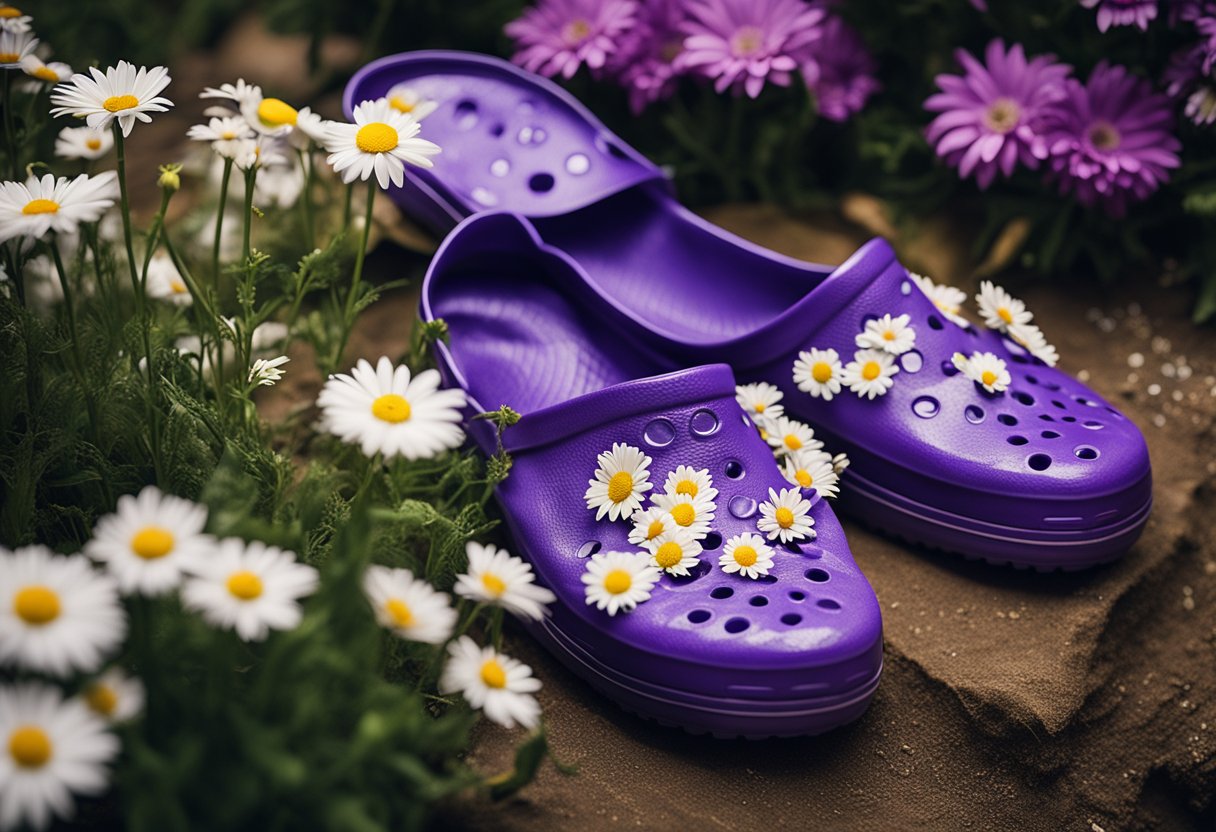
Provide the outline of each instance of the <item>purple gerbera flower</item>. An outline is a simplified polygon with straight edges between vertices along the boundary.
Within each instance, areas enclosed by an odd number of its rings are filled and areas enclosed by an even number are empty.
[[[1204,74],[1211,74],[1216,63],[1216,8],[1213,8],[1206,14],[1195,19],[1195,27],[1203,38],[1199,47],[1202,51],[1203,58],[1202,65]]]
[[[804,79],[816,97],[818,110],[822,116],[832,121],[843,122],[862,109],[867,101],[881,86],[874,76],[877,66],[858,33],[840,18],[829,14],[823,28],[823,37],[812,45],[810,61],[803,65]]]
[[[631,109],[638,114],[649,104],[670,97],[680,73],[676,68],[675,61],[682,51],[684,36],[682,27],[687,20],[684,4],[679,0],[642,0],[641,13],[637,24],[623,38],[620,46],[610,65],[622,84],[628,89]]]
[[[685,32],[684,51],[676,60],[677,68],[691,70],[714,80],[715,91],[722,92],[732,86],[741,87],[749,97],[756,98],[767,81],[780,86],[789,85],[792,72],[807,60],[809,46],[821,37],[825,12],[800,0],[689,0],[687,7],[691,18],[683,26]]]
[[[1080,0],[1081,6],[1091,9],[1097,7],[1096,21],[1100,31],[1105,32],[1113,26],[1124,26],[1135,25],[1143,31],[1147,30],[1149,22],[1156,18],[1158,13],[1158,0]]]
[[[1172,134],[1171,100],[1153,91],[1149,82],[1130,74],[1125,68],[1101,62],[1096,66],[1085,85],[1072,78],[1065,83],[1066,96],[1050,107],[1047,113],[1050,165],[1063,194],[1074,193],[1083,205],[1102,203],[1113,217],[1123,216],[1129,199],[1144,199],[1168,179],[1168,170],[1179,166],[1180,143]]]
[[[948,164],[958,167],[960,176],[965,178],[974,173],[980,188],[987,188],[999,172],[1009,177],[1019,162],[1032,170],[1047,156],[1047,146],[1040,131],[1044,109],[1064,96],[1064,82],[1072,68],[1054,61],[1054,56],[1046,55],[1027,60],[1022,45],[1014,44],[1007,52],[1001,39],[991,41],[985,50],[985,65],[963,50],[956,52],[957,58],[967,72],[965,76],[940,74],[935,80],[942,92],[932,96],[925,102],[926,109],[940,113],[927,128],[926,137]]]
[[[513,57],[514,61],[529,70],[548,76],[573,77],[584,62],[593,72],[602,69],[618,47],[621,36],[635,25],[636,0],[539,0],[536,6],[525,11],[522,16],[506,25],[505,32],[516,41],[519,50]]]

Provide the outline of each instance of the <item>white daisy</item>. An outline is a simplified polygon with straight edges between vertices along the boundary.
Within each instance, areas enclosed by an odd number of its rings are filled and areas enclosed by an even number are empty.
[[[61,62],[44,62],[35,55],[31,54],[21,59],[20,64],[22,70],[28,76],[50,84],[57,84],[70,78],[73,73],[71,68],[68,64]]]
[[[425,370],[412,378],[408,366],[395,367],[387,357],[381,357],[374,368],[368,361],[361,359],[349,374],[330,375],[317,400],[322,413],[321,428],[347,442],[360,445],[365,456],[381,453],[388,458],[399,456],[409,459],[429,458],[460,446],[464,440],[461,411],[466,403],[464,392],[458,389],[439,390],[440,376],[435,369]]]
[[[1008,334],[1011,340],[1024,348],[1033,356],[1049,366],[1055,367],[1060,357],[1054,346],[1048,343],[1040,328],[1032,324],[1016,324],[1008,327]]]
[[[694,497],[687,494],[665,494],[652,497],[653,504],[666,512],[677,526],[687,530],[696,539],[700,540],[707,536],[716,511],[716,506],[712,499],[701,495]]]
[[[477,601],[500,606],[516,615],[540,621],[547,613],[546,606],[557,600],[551,591],[534,583],[535,578],[531,565],[495,546],[467,542],[468,569],[466,573],[458,575],[454,589],[457,595]]]
[[[586,603],[615,616],[618,611],[630,613],[638,604],[650,599],[651,590],[658,581],[661,573],[650,564],[648,555],[628,552],[612,551],[592,555],[581,578],[585,585]]]
[[[32,16],[23,13],[20,9],[5,3],[0,5],[0,30],[15,32],[29,32],[32,21]]]
[[[81,698],[89,709],[109,722],[116,723],[126,722],[139,714],[143,709],[145,698],[144,686],[140,680],[129,676],[117,667],[112,667],[86,685],[81,694]]]
[[[391,88],[385,97],[391,107],[395,110],[404,114],[410,115],[419,122],[438,108],[438,102],[424,98],[417,90],[404,83],[400,83]]]
[[[680,527],[673,530],[665,532],[656,538],[648,548],[651,555],[650,563],[657,568],[673,575],[684,576],[689,575],[689,569],[699,562],[698,556],[704,549],[688,530]]]
[[[243,172],[255,167],[262,168],[273,166],[287,165],[290,161],[284,151],[285,145],[279,138],[262,135],[255,138],[246,138],[233,140],[230,147],[225,146],[224,153],[231,152],[235,166]]]
[[[664,487],[664,492],[668,494],[686,494],[692,497],[712,500],[718,496],[718,490],[713,485],[712,477],[707,469],[697,469],[684,465],[679,465],[675,470],[668,474]]]
[[[782,417],[770,421],[767,431],[766,441],[779,455],[807,450],[817,450],[823,447],[823,443],[815,438],[813,429],[808,425],[786,417]]]
[[[298,111],[295,126],[290,138],[292,145],[300,149],[307,149],[309,140],[323,146],[329,136],[331,122],[315,113],[308,107],[303,107]]]
[[[916,334],[914,328],[909,325],[910,317],[907,313],[893,318],[889,313],[866,322],[864,331],[854,337],[858,348],[880,350],[896,356],[909,351],[915,346]]]
[[[947,319],[956,324],[963,327],[969,326],[968,320],[961,314],[963,305],[967,299],[966,293],[958,288],[944,284],[937,284],[929,277],[915,273],[909,271],[909,276],[926,296]]]
[[[969,358],[961,353],[955,353],[952,357],[952,363],[961,373],[979,385],[988,393],[1000,393],[1006,390],[1011,382],[1011,377],[1004,361],[993,353],[975,351]]]
[[[193,563],[208,559],[215,545],[214,539],[203,532],[208,514],[203,506],[174,496],[162,494],[155,486],[147,486],[137,496],[125,495],[119,498],[115,512],[101,518],[96,524],[92,538],[85,546],[84,553],[105,566],[114,577],[121,591],[128,594],[161,595],[176,587]]]
[[[193,302],[193,298],[185,282],[170,257],[162,252],[157,252],[148,263],[146,290],[149,297],[165,301],[178,306],[190,306]]]
[[[126,631],[126,617],[119,600],[117,586],[111,578],[96,571],[85,557],[55,555],[46,547],[34,545],[9,551],[0,547],[0,663],[15,664],[28,670],[64,677],[73,672],[94,671],[110,653],[120,645]]]
[[[46,174],[40,178],[31,178],[24,183],[12,182],[0,182],[0,243],[20,236],[39,238],[51,231],[58,233],[74,233],[82,222],[95,222],[113,204],[118,196],[117,178],[115,172],[107,171],[95,176],[82,175],[71,179]]]
[[[104,74],[98,68],[90,68],[89,75],[78,73],[52,91],[51,102],[57,106],[50,111],[53,116],[69,115],[86,119],[88,126],[95,129],[107,129],[116,118],[125,137],[129,135],[136,120],[147,123],[151,121],[150,113],[167,111],[174,103],[159,95],[171,81],[167,69],[163,67],[137,68],[125,61],[120,61],[117,66],[108,68]]]
[[[838,474],[834,468],[831,455],[818,451],[791,454],[786,456],[782,473],[790,483],[805,489],[813,489],[822,497],[828,498],[838,496]]]
[[[839,475],[850,466],[850,461],[848,455],[842,452],[833,456],[831,461],[833,469],[837,475]]]
[[[773,550],[765,542],[761,536],[751,532],[747,532],[732,537],[725,543],[723,552],[718,561],[720,567],[727,573],[738,573],[747,578],[756,579],[768,574],[773,565]]]
[[[404,163],[427,168],[434,166],[428,157],[441,152],[438,146],[417,136],[420,128],[417,120],[392,108],[385,99],[360,103],[353,112],[354,124],[331,123],[326,145],[330,153],[326,160],[348,185],[357,179],[366,180],[374,173],[381,188],[387,189],[390,183],[400,187],[404,183]]]
[[[653,505],[650,509],[636,511],[631,518],[633,526],[628,535],[628,542],[653,552],[654,541],[660,536],[677,528],[674,520],[666,510]]]
[[[784,394],[774,385],[764,382],[736,386],[736,399],[745,412],[756,421],[759,416],[763,419],[776,419],[784,414],[784,406],[780,403]]]
[[[1010,326],[1028,324],[1033,317],[1022,301],[1013,297],[1001,287],[997,286],[990,281],[983,281],[976,299],[986,327],[1005,332]]]
[[[113,146],[114,140],[112,133],[107,131],[100,131],[87,127],[68,127],[62,129],[58,134],[55,145],[55,155],[67,159],[77,159],[96,160],[107,154]]]
[[[22,60],[33,53],[39,43],[38,38],[34,37],[28,30],[20,31],[4,28],[0,33],[0,65],[4,68],[19,68]]]
[[[253,137],[254,132],[243,118],[236,116],[212,117],[207,124],[192,125],[187,134],[191,140],[209,142],[214,152],[224,158],[235,158],[237,152],[242,146],[239,140]]]
[[[871,399],[885,394],[893,385],[892,376],[899,372],[899,368],[895,363],[893,355],[880,350],[864,349],[856,352],[852,361],[846,365],[842,374],[842,382],[859,396]]]
[[[286,138],[293,130],[298,120],[299,112],[295,107],[278,98],[247,94],[246,98],[238,103],[242,117],[258,134]]]
[[[457,621],[457,612],[452,607],[448,596],[405,569],[396,569],[372,564],[366,570],[363,581],[364,591],[372,607],[378,623],[400,638],[411,641],[434,644],[442,643],[450,637]]]
[[[71,818],[74,813],[73,795],[95,795],[107,790],[110,780],[107,764],[119,754],[120,742],[107,728],[105,721],[92,713],[79,700],[65,700],[58,690],[40,683],[23,683],[0,687],[0,829],[11,830],[20,827],[43,829],[50,825],[53,817]]]
[[[799,389],[813,396],[829,401],[841,390],[842,365],[838,353],[833,349],[813,349],[800,352],[793,366],[793,380]]]
[[[297,562],[293,553],[258,541],[246,542],[230,537],[218,542],[209,556],[190,565],[194,576],[184,582],[181,593],[183,604],[198,613],[213,626],[233,630],[245,641],[265,640],[271,630],[288,630],[297,626],[303,616],[298,600],[314,591],[318,584],[318,574],[314,568]]]
[[[469,636],[463,636],[448,647],[449,657],[438,685],[443,693],[460,693],[472,708],[481,710],[491,721],[510,729],[517,725],[531,730],[539,723],[540,707],[533,694],[541,688],[541,682],[533,676],[530,667],[489,647],[479,647]]]
[[[803,497],[799,488],[782,489],[780,494],[770,487],[768,500],[759,505],[760,517],[757,522],[758,529],[765,534],[769,540],[779,540],[783,543],[805,538],[814,538],[815,534],[812,528],[815,520],[810,516],[811,502]]]
[[[262,92],[259,86],[246,83],[243,78],[237,80],[235,84],[225,83],[218,88],[208,87],[199,95],[199,99],[217,99],[229,101],[239,109],[245,102],[252,99],[261,101],[262,97]]]
[[[259,386],[272,386],[284,377],[285,371],[278,368],[289,362],[290,358],[286,356],[280,356],[273,359],[256,359],[251,367],[248,377],[249,383]]]
[[[637,448],[623,443],[614,443],[611,450],[603,452],[597,456],[597,468],[584,497],[588,509],[596,510],[596,519],[600,521],[606,514],[610,520],[629,519],[641,506],[642,495],[653,489],[653,483],[649,482],[651,458]]]

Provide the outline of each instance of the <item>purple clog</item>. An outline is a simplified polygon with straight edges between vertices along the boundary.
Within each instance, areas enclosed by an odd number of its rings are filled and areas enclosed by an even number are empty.
[[[442,244],[427,274],[421,302],[423,319],[447,321],[451,342],[436,349],[446,383],[464,388],[475,411],[507,405],[524,415],[502,435],[514,467],[496,492],[518,550],[557,597],[551,616],[530,629],[567,666],[625,708],[661,722],[721,736],[767,737],[820,733],[859,717],[876,689],[882,662],[881,615],[872,589],[852,559],[842,530],[825,501],[786,482],[755,427],[736,401],[736,383],[728,366],[717,364],[653,376],[656,358],[625,332],[626,320],[611,310],[593,312],[583,296],[590,292],[566,255],[542,244],[525,219],[495,212],[464,221]],[[771,526],[773,495],[798,503],[771,541],[761,529]],[[472,421],[469,433],[488,454],[497,447],[493,430],[485,421]]]
[[[424,134],[445,148],[431,170],[408,169],[409,183],[393,194],[407,211],[443,230],[469,214],[495,208],[525,214],[547,245],[565,253],[572,284],[566,290],[605,334],[595,337],[641,344],[629,377],[715,361],[729,363],[741,381],[776,385],[772,400],[853,459],[842,492],[842,506],[866,522],[907,539],[994,562],[1041,569],[1079,569],[1116,558],[1129,548],[1144,527],[1151,505],[1151,472],[1146,446],[1138,429],[1101,396],[1053,367],[1056,356],[1019,302],[986,285],[981,309],[987,328],[960,317],[960,293],[906,272],[885,242],[872,240],[836,269],[796,261],[733,237],[678,205],[658,169],[631,150],[558,86],[494,58],[451,52],[422,52],[385,58],[362,69],[346,88],[346,104],[407,91],[438,103],[423,123]],[[770,433],[797,426],[753,414]]]

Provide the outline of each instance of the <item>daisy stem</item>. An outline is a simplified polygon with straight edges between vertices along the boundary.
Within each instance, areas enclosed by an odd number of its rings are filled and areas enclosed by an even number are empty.
[[[368,178],[368,194],[361,243],[358,249],[350,290],[346,300],[342,321],[342,331],[331,366],[336,367],[340,363],[353,327],[356,314],[355,309],[361,285],[361,278],[368,245],[377,186],[376,180]]]
[[[502,607],[496,607],[493,612],[491,622],[491,637],[494,648],[497,651],[501,650],[502,644],[504,615],[504,611]]]
[[[10,162],[12,179],[20,182],[20,167],[15,139],[12,115],[11,72],[6,69],[3,73],[3,90],[4,130],[6,149]]]
[[[347,185],[346,193],[344,202],[343,223],[342,229],[345,233],[349,228],[352,212],[352,206],[354,185],[352,183]]]
[[[211,271],[212,277],[218,287],[219,275],[219,265],[223,223],[233,162],[233,158],[225,158],[223,168],[218,202],[212,251],[212,267]]]
[[[313,167],[311,163],[311,153],[303,150],[297,150],[304,178],[304,186],[300,201],[306,251],[311,252],[315,246],[312,212],[312,199]]]
[[[72,346],[73,368],[85,400],[91,426],[93,443],[97,446],[99,433],[96,404],[93,396],[85,380],[83,359],[79,341],[75,308],[71,284],[63,264],[56,235],[52,235],[48,244],[60,283],[63,291],[64,303]]]

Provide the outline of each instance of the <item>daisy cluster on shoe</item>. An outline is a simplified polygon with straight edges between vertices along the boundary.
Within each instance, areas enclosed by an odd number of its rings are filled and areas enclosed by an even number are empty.
[[[810,426],[784,416],[783,393],[774,385],[764,382],[736,386],[736,399],[760,432],[761,437],[771,446],[786,479],[793,485],[816,492],[821,498],[835,498],[839,492],[839,475],[848,465],[847,455],[828,453]],[[840,377],[843,371],[836,350],[813,350],[801,353],[794,366],[795,382],[801,389],[830,401],[841,388]]]

